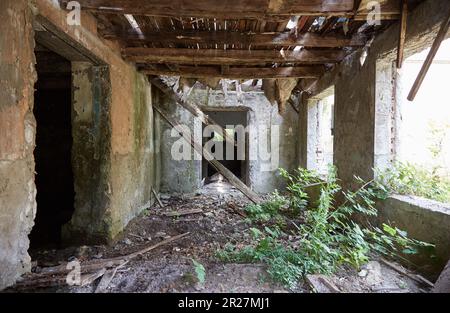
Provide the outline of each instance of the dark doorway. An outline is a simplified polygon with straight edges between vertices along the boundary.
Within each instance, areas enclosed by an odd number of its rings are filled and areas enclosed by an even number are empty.
[[[61,244],[61,226],[69,221],[74,211],[74,182],[71,163],[72,143],[71,110],[71,62],[52,51],[38,45],[35,52],[37,62],[36,67],[38,79],[35,86],[34,114],[36,119],[36,146],[34,151],[36,175],[35,181],[37,190],[36,200],[37,204],[37,212],[34,226],[30,235],[30,248],[57,247]]]
[[[215,140],[223,145],[223,160],[219,161],[236,176],[245,182],[247,181],[247,164],[246,160],[238,160],[238,152],[236,146],[232,147],[224,141],[222,136],[217,137],[214,133],[209,137],[203,137],[203,144],[210,140]],[[217,124],[221,126],[227,131],[229,136],[233,136],[236,143],[238,139],[238,134],[231,129],[238,125],[242,125],[244,128],[247,127],[247,111],[241,110],[237,111],[235,110],[229,110],[213,111],[207,110],[208,116],[212,118]],[[202,172],[202,177],[205,181],[207,183],[213,175],[217,173],[217,170],[212,166],[203,157]],[[247,142],[247,137],[245,134],[245,156],[247,156],[248,147]],[[235,157],[231,160],[227,160],[226,158],[227,152]],[[234,150],[231,152],[226,150],[230,148]]]

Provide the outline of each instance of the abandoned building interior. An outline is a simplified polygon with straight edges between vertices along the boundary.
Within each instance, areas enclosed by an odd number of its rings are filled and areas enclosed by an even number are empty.
[[[170,1],[78,0],[0,0],[0,290],[13,291],[59,290],[81,292],[283,292],[450,292],[450,92],[447,84],[450,65],[450,0],[344,0],[340,1],[234,0],[216,1],[174,0]],[[354,200],[346,191],[360,191],[399,169],[401,179],[416,179],[416,186],[389,190],[389,195],[372,203],[377,212],[370,223],[392,234],[405,234],[421,247],[413,254],[410,247],[403,249],[398,258],[375,253],[355,267],[342,266],[332,273],[298,266],[300,273],[277,272],[269,256],[244,259],[236,250],[254,247],[261,236],[274,239],[273,245],[286,245],[299,252],[304,241],[294,233],[307,230],[311,207],[303,218],[254,213],[269,207],[267,203],[309,195],[308,207],[323,202],[335,169],[341,190],[330,204],[336,210]],[[68,284],[66,278],[72,261],[81,263],[81,283]],[[301,191],[294,180],[312,175],[318,179]],[[279,210],[292,210],[294,201]]]

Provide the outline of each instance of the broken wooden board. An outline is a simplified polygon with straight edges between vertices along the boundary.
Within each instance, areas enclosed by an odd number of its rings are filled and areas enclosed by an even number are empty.
[[[329,278],[329,277],[322,275],[306,275],[306,280],[314,292],[319,293],[340,293],[340,290],[333,284]]]
[[[163,203],[162,203],[157,194],[155,190],[153,189],[155,188],[152,188],[152,192],[155,197],[155,199],[156,199],[158,203],[161,208],[164,207]]]
[[[95,290],[95,293],[104,293],[107,289],[112,280],[117,272],[118,269],[122,267],[130,261],[124,261],[122,264],[112,269],[106,271],[102,277],[100,281]]]
[[[409,101],[413,101],[415,98],[426,76],[441,45],[441,44],[446,37],[448,31],[450,26],[450,10],[447,16],[443,22],[430,50],[424,63],[415,81],[407,98]]]
[[[159,247],[187,236],[191,233],[187,232],[164,240],[155,244],[146,247],[130,254],[107,259],[93,260],[81,263],[80,268],[83,274],[92,274],[85,276],[86,281],[93,278],[96,274],[100,275],[104,268],[106,270],[117,267],[121,267],[126,262],[138,256],[149,252]],[[66,283],[66,276],[72,269],[67,267],[68,263],[57,266],[48,268],[44,268],[38,273],[33,273],[28,275],[14,286],[19,289],[40,288],[45,287],[58,286]]]
[[[203,213],[203,210],[201,209],[191,209],[189,210],[183,210],[171,212],[166,213],[163,215],[170,217],[175,217],[187,215]]]
[[[101,277],[105,274],[106,270],[106,268],[103,268],[98,271],[94,273],[81,276],[81,281],[80,286],[83,287],[89,285],[95,281],[97,279]]]

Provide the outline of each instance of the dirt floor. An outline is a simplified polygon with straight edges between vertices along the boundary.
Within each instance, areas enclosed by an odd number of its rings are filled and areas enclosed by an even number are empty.
[[[286,289],[269,279],[262,264],[226,264],[217,260],[214,253],[228,242],[244,244],[249,239],[244,232],[248,227],[239,210],[249,202],[240,192],[224,182],[213,182],[195,194],[178,196],[160,195],[164,207],[154,206],[132,221],[117,241],[109,246],[85,246],[60,250],[41,251],[33,255],[34,265],[33,271],[39,273],[42,268],[64,264],[68,261],[79,260],[83,268],[83,261],[110,258],[129,254],[161,241],[183,233],[190,232],[187,236],[157,248],[133,259],[116,270],[112,279],[101,292],[250,292],[258,293],[271,292],[312,292],[310,285],[306,282],[299,284],[294,291]],[[427,292],[424,286],[374,259],[359,272],[352,269],[343,269],[329,280],[341,292],[380,292],[384,293],[395,292]],[[84,287],[72,286],[62,283],[57,286],[41,288],[17,285],[9,291],[91,293],[99,290],[100,277]],[[204,284],[199,284],[196,279],[192,258],[202,264],[206,271],[206,279]],[[194,209],[202,211],[179,216],[171,216],[178,212],[187,212]]]

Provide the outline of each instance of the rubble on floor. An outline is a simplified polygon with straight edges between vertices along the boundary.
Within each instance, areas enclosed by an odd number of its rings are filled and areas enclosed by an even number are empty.
[[[218,180],[205,186],[195,194],[183,195],[160,195],[163,208],[156,204],[131,222],[119,239],[109,246],[85,246],[60,250],[40,251],[33,254],[34,264],[33,272],[8,291],[89,293],[96,292],[285,292],[293,292],[270,280],[262,264],[226,264],[219,261],[215,255],[216,251],[230,241],[243,244],[249,239],[244,231],[248,228],[242,208],[248,204],[249,200],[233,187],[224,181]],[[380,261],[373,260],[358,272],[354,269],[342,268],[335,276],[326,278],[314,277],[299,285],[295,292],[316,292],[372,292],[385,293],[428,292],[425,286]],[[86,286],[69,286],[64,282],[65,278],[52,286],[44,283],[44,288],[38,288],[40,284],[32,284],[37,276],[49,271],[48,267],[64,268],[67,261],[80,260],[82,276]],[[202,285],[197,280],[193,264],[193,259],[203,265],[206,273],[206,280]],[[92,273],[85,273],[86,265],[103,264],[104,268],[96,268]],[[313,288],[315,278],[325,289]],[[107,264],[104,260],[117,260]],[[152,249],[144,254],[135,251],[146,251]]]

